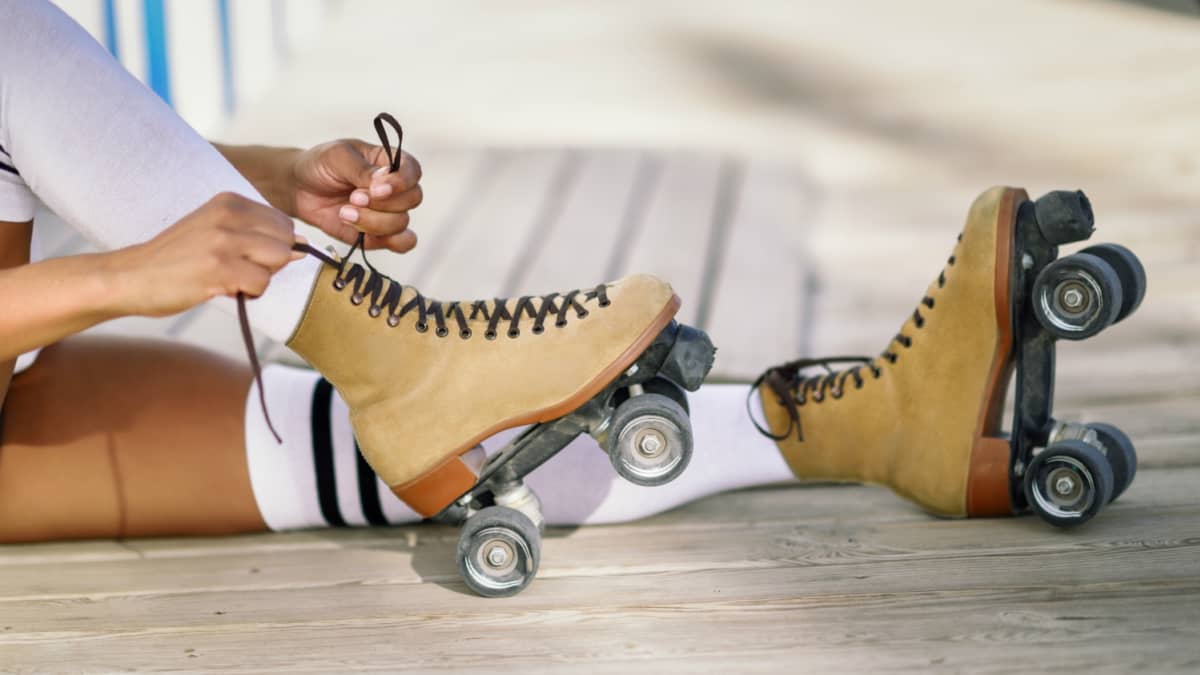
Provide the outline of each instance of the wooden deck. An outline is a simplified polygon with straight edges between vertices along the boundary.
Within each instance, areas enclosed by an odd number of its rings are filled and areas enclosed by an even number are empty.
[[[1108,420],[1125,428],[1138,444],[1142,466],[1126,496],[1086,527],[1061,533],[1032,518],[967,521],[935,520],[883,489],[855,486],[789,486],[725,494],[631,525],[550,530],[539,579],[516,599],[484,600],[468,594],[453,568],[456,529],[429,524],[385,530],[325,531],[210,539],[103,541],[0,547],[0,671],[212,670],[221,672],[370,670],[640,672],[697,671],[1196,671],[1200,664],[1200,422],[1200,345],[1195,265],[1200,261],[1200,233],[1190,221],[1159,218],[1152,238],[1131,226],[1107,226],[1103,195],[1096,195],[1103,238],[1134,243],[1150,271],[1150,294],[1138,315],[1095,340],[1060,347],[1059,409],[1064,417]],[[639,269],[670,277],[686,301],[681,318],[709,330],[721,349],[714,379],[743,380],[773,362],[810,353],[876,352],[905,317],[953,243],[967,203],[915,225],[930,210],[885,192],[895,218],[838,229],[811,225],[821,195],[799,169],[713,154],[573,149],[500,149],[431,151],[424,158],[428,185],[421,247],[411,256],[372,259],[439,298],[571,288]],[[219,311],[201,309],[174,319],[116,321],[100,331],[169,335],[243,358],[236,325]],[[47,249],[59,255],[88,249],[65,229],[49,229]]]

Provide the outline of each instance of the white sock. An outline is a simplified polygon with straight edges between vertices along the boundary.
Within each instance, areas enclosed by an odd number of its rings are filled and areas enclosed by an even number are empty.
[[[273,364],[262,371],[269,408],[283,415],[276,420],[285,443],[277,444],[263,420],[254,384],[247,395],[245,440],[252,487],[262,517],[272,530],[338,525],[397,524],[417,522],[421,518],[395,497],[384,483],[373,475],[355,448],[346,405],[317,372]],[[794,478],[773,441],[760,435],[749,422],[745,404],[747,385],[710,385],[689,396],[694,437],[692,462],[680,477],[663,487],[642,487],[627,482],[615,473],[605,453],[590,436],[582,435],[531,474],[526,481],[540,497],[547,522],[553,525],[624,522],[659,513],[702,497],[736,488],[790,481]],[[496,451],[522,430],[518,427],[484,441],[488,453]],[[751,403],[755,415],[762,415],[756,396]]]
[[[5,189],[14,195],[27,188],[79,232],[106,249],[120,248],[148,240],[220,192],[233,192],[266,202],[227,161],[151,91],[122,68],[84,29],[49,2],[6,2],[0,5],[0,25],[4,25],[0,54],[0,141],[24,185],[11,184]],[[247,307],[253,326],[276,341],[287,341],[298,324],[321,262],[311,257],[289,265],[274,276],[266,293]],[[27,216],[32,219],[33,199],[21,201]],[[217,304],[232,312],[235,303],[224,298]],[[7,171],[6,179],[19,180]]]

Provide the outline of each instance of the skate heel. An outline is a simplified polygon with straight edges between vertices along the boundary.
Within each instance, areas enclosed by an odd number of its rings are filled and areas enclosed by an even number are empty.
[[[714,362],[716,349],[706,333],[686,325],[679,325],[675,335],[675,340],[659,370],[661,375],[689,391],[696,391],[707,376]]]
[[[1088,239],[1094,231],[1094,215],[1089,201],[1082,191],[1071,191],[1059,190],[1050,192],[1038,199],[1034,204],[1034,219],[1041,234],[1050,244],[1056,246]]]

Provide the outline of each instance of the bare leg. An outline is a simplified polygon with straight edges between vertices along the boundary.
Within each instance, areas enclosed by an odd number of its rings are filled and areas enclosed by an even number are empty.
[[[244,365],[195,348],[159,341],[77,336],[46,349],[32,368],[14,377],[4,407],[4,426],[0,440],[0,542],[74,538],[233,533],[266,530],[251,489],[244,447],[245,400],[251,374]]]

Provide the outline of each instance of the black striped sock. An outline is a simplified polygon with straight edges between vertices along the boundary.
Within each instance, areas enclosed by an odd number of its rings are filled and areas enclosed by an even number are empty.
[[[332,431],[331,416],[334,388],[325,378],[319,378],[313,391],[311,414],[312,450],[319,505],[323,517],[330,526],[344,527],[349,526],[339,506],[334,441]],[[380,494],[375,473],[363,457],[356,441],[354,445],[356,478],[359,503],[367,523],[374,526],[389,526],[380,499]]]

